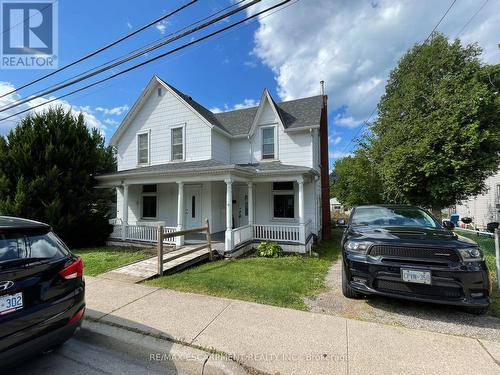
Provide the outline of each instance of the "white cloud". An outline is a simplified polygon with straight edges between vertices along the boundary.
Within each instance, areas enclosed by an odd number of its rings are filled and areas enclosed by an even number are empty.
[[[338,136],[329,136],[329,143],[334,145],[338,145],[342,140],[342,137]]]
[[[126,24],[129,29],[132,29],[134,27],[132,25],[128,20]]]
[[[73,105],[68,101],[59,99],[52,101],[55,97],[42,97],[0,113],[0,134],[5,134],[19,122],[23,117],[32,112],[36,113],[40,113],[46,110],[50,107],[60,106],[67,111],[71,109],[75,114],[82,112],[86,125],[90,128],[97,128],[104,136],[104,131],[108,130],[107,125],[117,125],[116,121],[112,119],[105,119],[101,121],[97,116],[95,112],[101,112],[108,115],[119,115],[128,110],[128,106],[126,105],[109,109],[100,107],[93,109],[89,105],[83,106]],[[21,96],[16,92],[0,98],[0,109],[5,107],[21,99]],[[16,88],[12,83],[0,81],[0,96],[12,91]],[[33,109],[6,120],[1,119],[24,110],[29,110],[31,107]],[[36,108],[33,107],[41,105]]]
[[[130,109],[128,105],[123,105],[121,106],[111,108],[97,107],[95,109],[96,111],[101,112],[105,115],[112,115],[119,116]]]
[[[163,20],[159,22],[155,25],[155,27],[162,35],[165,34],[167,28],[168,22],[165,20]]]
[[[227,111],[242,109],[253,107],[255,107],[259,105],[259,101],[258,101],[254,99],[248,99],[248,98],[243,100],[243,102],[235,104],[232,107],[226,104],[224,104],[223,108],[217,107],[210,108],[210,111],[214,113],[226,112]]]
[[[280,12],[259,20],[259,26],[254,36],[255,45],[253,54],[274,71],[279,95],[283,101],[320,93],[319,80],[325,80],[331,110],[345,107],[345,112],[338,119],[340,126],[355,127],[367,118],[376,105],[382,93],[390,70],[394,68],[403,54],[416,43],[423,41],[450,5],[450,0],[396,2],[388,0],[356,1],[338,0],[317,0],[313,1],[301,1]],[[460,36],[465,44],[477,41],[484,49],[483,60],[490,63],[499,63],[498,38],[498,26],[500,22],[500,2],[490,1],[472,21]],[[456,3],[438,29],[453,39],[471,17],[483,3],[475,0],[463,0]],[[270,1],[250,8],[249,12],[255,12],[269,6]]]

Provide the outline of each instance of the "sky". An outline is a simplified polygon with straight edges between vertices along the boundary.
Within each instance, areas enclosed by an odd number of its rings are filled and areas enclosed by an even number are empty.
[[[324,79],[329,101],[329,150],[330,162],[349,154],[357,145],[352,139],[363,132],[362,122],[369,120],[384,89],[387,78],[405,52],[415,44],[423,42],[451,4],[453,0],[293,0],[287,7],[267,16],[261,16],[236,28],[87,90],[54,102],[83,113],[89,127],[97,127],[108,141],[153,74],[157,75],[214,112],[256,106],[265,87],[277,102],[320,94],[320,81]],[[188,2],[188,0],[178,0],[108,1],[87,0],[83,2],[58,0],[58,64],[63,66],[103,46]],[[193,22],[233,4],[237,0],[200,0],[181,12],[108,50],[30,87],[0,99],[0,108],[29,95],[168,35]],[[464,44],[477,42],[483,49],[482,61],[492,64],[500,62],[500,0],[457,0],[437,29],[452,39],[459,37]],[[46,74],[51,70],[24,69],[10,70],[0,69],[0,95]],[[279,2],[275,0],[265,0],[199,33],[159,49],[163,52]],[[0,118],[45,102],[71,90],[65,89],[1,113]],[[0,134],[5,134],[16,125],[19,118],[0,121]],[[160,52],[151,52],[136,60],[140,63]],[[113,73],[122,69],[116,66]]]

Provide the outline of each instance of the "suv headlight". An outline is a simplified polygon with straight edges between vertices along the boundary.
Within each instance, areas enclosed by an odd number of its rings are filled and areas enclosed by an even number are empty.
[[[473,248],[459,249],[458,250],[464,262],[477,261],[481,261],[484,259],[482,253],[480,249],[476,247]]]
[[[348,240],[345,244],[345,249],[349,251],[353,251],[362,253],[366,253],[368,249],[371,244],[370,242],[358,241],[354,241]]]

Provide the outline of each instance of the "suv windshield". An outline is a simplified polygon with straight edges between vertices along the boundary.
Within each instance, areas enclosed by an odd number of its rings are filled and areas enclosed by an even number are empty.
[[[416,226],[423,227],[438,228],[439,224],[428,214],[424,210],[414,207],[399,207],[395,208],[385,207],[358,207],[355,210],[351,219],[351,225],[363,225],[386,226]]]
[[[0,263],[17,259],[30,258],[49,258],[54,259],[63,257],[68,254],[68,250],[62,241],[52,232],[46,233],[27,234],[19,233],[4,233],[0,234]]]

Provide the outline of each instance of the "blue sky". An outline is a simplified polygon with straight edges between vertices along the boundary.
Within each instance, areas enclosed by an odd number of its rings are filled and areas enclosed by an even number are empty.
[[[422,42],[449,5],[451,1],[381,1],[301,0],[287,9],[190,48],[66,99],[63,104],[84,112],[90,125],[100,127],[108,140],[153,73],[158,75],[208,108],[223,110],[253,105],[258,101],[264,88],[268,88],[277,101],[320,94],[319,81],[324,78],[329,96],[330,156],[332,161],[350,152],[356,144],[350,142],[375,106],[383,90],[387,76],[404,52],[415,43]],[[59,0],[59,67],[70,62],[153,20],[187,1],[102,1],[88,0],[84,2]],[[457,2],[438,30],[453,38],[458,35],[466,42],[478,41],[485,49],[484,61],[498,63],[500,54],[496,46],[500,19],[500,5],[492,0],[471,19],[483,1],[463,0]],[[230,4],[229,0],[201,0],[183,12],[82,64],[21,92],[23,96],[125,53],[159,38]],[[46,74],[46,70],[0,70],[0,93]],[[15,121],[1,121],[0,134],[4,134],[15,125]],[[278,1],[265,0],[247,13],[255,12]],[[11,96],[0,100],[2,106],[19,97]],[[231,21],[240,19],[243,15],[231,17]]]

